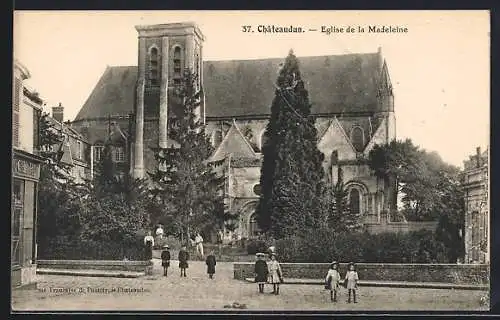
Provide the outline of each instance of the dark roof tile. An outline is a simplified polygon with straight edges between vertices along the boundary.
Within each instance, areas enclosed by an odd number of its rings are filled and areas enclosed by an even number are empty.
[[[344,112],[374,112],[377,105],[376,89],[380,75],[380,59],[376,52],[366,54],[352,54],[331,56],[299,57],[300,69],[308,90],[313,114],[338,114]],[[207,117],[229,117],[264,115],[268,115],[275,92],[274,83],[277,77],[278,65],[283,59],[276,58],[272,59],[219,61],[204,61],[204,88]],[[126,115],[133,112],[137,74],[137,66],[121,66],[117,67],[108,67],[78,114],[75,120],[79,120],[117,115]]]

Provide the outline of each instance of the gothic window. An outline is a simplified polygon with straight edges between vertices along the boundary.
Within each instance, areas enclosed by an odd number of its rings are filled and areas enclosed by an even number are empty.
[[[361,197],[359,190],[357,188],[353,188],[350,190],[349,197],[349,204],[350,212],[354,214],[359,214],[361,209],[360,207],[361,201],[360,197]]]
[[[213,134],[213,143],[214,147],[218,147],[222,141],[223,137],[222,136],[222,132],[219,130],[215,130]]]
[[[364,133],[362,128],[360,127],[354,127],[351,131],[351,140],[352,144],[357,151],[363,151],[364,146],[365,144]]]
[[[150,51],[150,79],[151,85],[158,85],[159,83],[159,67],[158,50],[156,47],[152,47]]]
[[[181,80],[182,74],[182,65],[181,52],[181,48],[177,45],[174,50],[173,62],[174,68],[174,85],[180,85],[181,83],[180,78]]]

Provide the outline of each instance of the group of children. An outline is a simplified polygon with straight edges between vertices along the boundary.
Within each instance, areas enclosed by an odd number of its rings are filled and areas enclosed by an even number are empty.
[[[337,296],[340,289],[341,276],[338,270],[339,263],[335,261],[331,263],[330,268],[326,276],[325,283],[325,289],[330,290],[330,296],[332,302],[337,302]],[[359,278],[358,274],[355,270],[355,264],[351,262],[348,267],[348,270],[345,277],[344,282],[344,286],[348,291],[348,303],[351,303],[351,295],[352,295],[354,303],[357,303],[356,294],[357,286]]]
[[[279,287],[280,283],[283,283],[283,278],[280,264],[279,263],[276,258],[276,255],[273,251],[269,254],[270,260],[266,262],[266,254],[262,253],[257,253],[256,255],[257,259],[254,270],[255,274],[255,282],[258,283],[259,293],[264,293],[264,286],[267,282],[273,285],[273,294],[279,295]]]
[[[284,282],[281,267],[277,260],[277,256],[273,249],[268,254],[262,253],[257,253],[254,270],[255,274],[255,281],[258,285],[259,293],[264,293],[265,284],[269,283],[273,285],[273,294],[279,295],[279,285]],[[325,279],[325,289],[330,290],[330,297],[332,302],[337,302],[337,298],[340,291],[341,282],[342,278],[338,270],[339,262],[333,261],[330,265],[330,267]],[[351,262],[348,266],[348,270],[344,278],[343,286],[348,290],[348,298],[347,302],[351,304],[351,296],[353,302],[357,304],[357,298],[356,293],[358,285],[359,276],[355,269],[355,264]],[[186,277],[186,270],[188,267],[189,253],[184,245],[178,253],[179,267],[181,272],[180,277]],[[213,249],[206,258],[205,262],[207,266],[207,273],[210,279],[214,279],[216,260]],[[161,255],[163,271],[166,278],[170,262],[171,256],[168,245],[164,245]],[[269,256],[269,261],[266,261],[266,256]]]
[[[178,256],[180,272],[180,277],[187,277],[186,272],[189,266],[188,262],[189,260],[189,253],[184,245],[179,252]],[[164,276],[166,277],[168,273],[168,269],[170,266],[171,253],[170,253],[168,245],[164,245],[161,255],[162,265],[164,272]],[[216,260],[215,255],[213,249],[207,257],[206,256],[207,273],[212,280],[215,273]]]

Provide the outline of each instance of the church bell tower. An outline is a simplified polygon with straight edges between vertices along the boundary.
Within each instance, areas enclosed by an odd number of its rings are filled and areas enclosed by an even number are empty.
[[[189,23],[177,23],[141,26],[135,26],[138,33],[138,70],[136,91],[135,116],[135,135],[132,160],[133,164],[132,175],[137,178],[143,178],[145,169],[144,158],[144,152],[150,152],[144,148],[144,119],[158,119],[158,148],[168,148],[168,122],[170,97],[176,86],[181,86],[184,69],[191,69],[198,77],[197,88],[202,90],[203,69],[202,64],[202,50],[204,37],[197,25]],[[204,101],[202,101],[199,114],[204,121],[205,116]]]

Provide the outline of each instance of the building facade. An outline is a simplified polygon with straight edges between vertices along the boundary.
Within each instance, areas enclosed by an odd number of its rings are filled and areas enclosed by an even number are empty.
[[[202,92],[202,101],[198,114],[205,123],[207,132],[215,149],[212,160],[226,159],[225,174],[227,178],[226,191],[228,210],[240,219],[237,234],[241,237],[253,237],[259,232],[255,217],[255,211],[260,191],[261,148],[265,138],[264,133],[270,114],[270,108],[275,92],[274,84],[281,59],[203,61],[203,45],[205,38],[199,28],[193,23],[168,24],[136,27],[139,35],[138,66],[108,67],[71,125],[94,145],[99,145],[106,136],[110,121],[124,134],[123,145],[128,146],[127,159],[131,174],[137,177],[144,177],[157,166],[152,148],[170,146],[173,142],[169,140],[169,120],[178,115],[180,104],[172,93],[181,82],[182,70],[189,68],[199,75],[198,85]],[[370,150],[377,144],[387,143],[396,138],[396,124],[393,91],[387,64],[380,49],[372,53],[309,57],[299,57],[301,74],[308,90],[318,133],[318,146],[325,156],[324,168],[327,176],[327,182],[334,185],[340,170],[349,193],[351,209],[363,214],[365,224],[369,230],[381,230],[390,222],[386,213],[395,207],[396,199],[391,198],[395,185],[386,185],[371,173],[367,161]]]
[[[466,211],[465,216],[465,263],[489,263],[490,259],[490,252],[489,231],[490,227],[489,218],[489,179],[488,181],[489,169],[488,150],[482,152],[478,147],[475,155],[470,156],[469,160],[464,161],[464,187]]]
[[[13,69],[12,130],[12,165],[11,218],[11,287],[17,287],[36,283],[36,230],[37,208],[37,193],[40,170],[40,166],[44,161],[38,154],[38,139],[39,121],[42,110],[42,100],[33,92],[23,85],[23,81],[30,77],[29,71],[19,62],[15,59]]]
[[[64,107],[60,104],[57,106],[52,108],[52,116],[46,118],[55,134],[60,137],[59,142],[51,146],[50,147],[51,151],[57,151],[59,154],[59,161],[69,168],[69,174],[75,183],[83,183],[92,178],[93,174],[92,157],[92,147],[80,133],[71,127],[70,123],[64,121]]]

